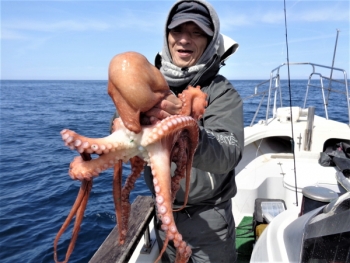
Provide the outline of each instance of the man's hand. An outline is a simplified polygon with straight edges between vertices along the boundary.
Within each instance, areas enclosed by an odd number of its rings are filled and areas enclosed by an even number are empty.
[[[165,98],[148,111],[142,114],[141,121],[142,124],[154,124],[158,122],[160,120],[164,119],[169,116],[173,115],[180,114],[182,106],[182,101],[178,98],[172,93],[170,92]]]

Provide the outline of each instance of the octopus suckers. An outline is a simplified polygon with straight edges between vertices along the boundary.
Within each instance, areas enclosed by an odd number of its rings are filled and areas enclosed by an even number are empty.
[[[173,224],[169,227],[169,231],[173,233],[174,235],[177,231],[177,229],[175,225]]]
[[[62,139],[65,140],[69,137],[69,134],[62,131],[61,133],[62,135]],[[67,131],[67,130],[66,129],[66,131]]]
[[[91,144],[91,149],[96,151],[97,150],[99,149],[98,145],[94,144],[92,146]]]
[[[165,206],[161,205],[158,209],[159,213],[161,214],[165,214],[167,212],[167,208]]]
[[[164,202],[164,198],[161,196],[157,196],[156,198],[156,202],[160,205]]]
[[[158,185],[154,187],[155,192],[158,193],[160,192],[160,187]]]
[[[168,216],[163,216],[162,221],[164,224],[169,225],[171,221],[170,217]]]
[[[76,147],[79,147],[82,143],[82,141],[80,140],[76,140],[74,143],[75,148]]]

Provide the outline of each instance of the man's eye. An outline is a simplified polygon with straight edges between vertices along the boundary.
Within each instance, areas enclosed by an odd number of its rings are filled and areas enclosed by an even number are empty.
[[[169,31],[173,32],[177,32],[175,33],[181,32],[181,29],[179,28],[174,28]]]
[[[193,35],[198,36],[202,36],[205,34],[201,31],[195,31],[194,30]]]

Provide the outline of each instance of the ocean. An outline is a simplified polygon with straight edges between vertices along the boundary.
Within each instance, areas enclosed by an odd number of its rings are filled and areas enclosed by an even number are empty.
[[[71,180],[68,174],[69,163],[78,154],[64,146],[60,133],[61,129],[68,128],[88,137],[104,137],[108,135],[110,120],[114,112],[114,106],[107,93],[107,81],[11,81],[1,80],[1,131],[0,156],[1,165],[0,176],[1,204],[0,238],[0,261],[4,263],[53,262],[53,240],[73,205],[80,186],[80,182]],[[77,242],[69,262],[88,262],[112,229],[116,223],[112,192],[112,169],[102,173],[95,179]],[[330,95],[330,103],[329,116],[348,124],[345,95]],[[232,82],[243,98],[253,93],[259,80],[236,80]],[[305,92],[305,82],[292,80],[292,102],[302,107],[302,98]],[[245,125],[249,125],[259,99],[244,102]],[[60,239],[58,252],[59,258],[63,259],[71,237],[71,226]],[[132,202],[139,195],[151,195],[142,178],[140,178],[130,196]],[[310,103],[321,103],[320,96],[310,97]],[[130,173],[129,165],[124,165],[123,178]],[[315,112],[324,116],[323,109]]]

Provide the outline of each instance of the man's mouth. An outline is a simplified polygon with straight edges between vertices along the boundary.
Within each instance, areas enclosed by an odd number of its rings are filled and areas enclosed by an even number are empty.
[[[191,54],[194,52],[190,50],[178,50],[179,53],[186,54]]]
[[[193,52],[194,51],[189,50],[182,49],[178,50],[178,54],[179,58],[183,59],[187,59],[186,60],[190,58],[192,56]]]

